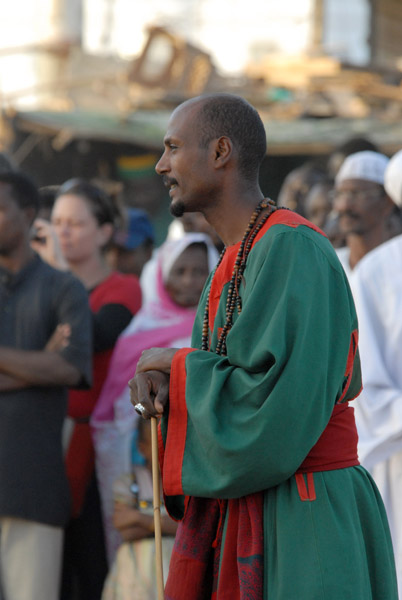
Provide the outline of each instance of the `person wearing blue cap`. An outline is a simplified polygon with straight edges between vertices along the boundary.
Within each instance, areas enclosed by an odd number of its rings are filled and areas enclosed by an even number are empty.
[[[135,208],[127,208],[125,222],[122,227],[116,231],[107,253],[107,260],[111,267],[120,272],[128,274],[133,274],[140,277],[144,265],[151,257],[154,246],[154,230],[151,222],[146,212],[143,210]]]

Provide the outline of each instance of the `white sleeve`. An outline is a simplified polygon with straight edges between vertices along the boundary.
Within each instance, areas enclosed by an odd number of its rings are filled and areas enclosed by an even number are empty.
[[[398,280],[380,269],[378,263],[364,264],[373,268],[356,269],[351,282],[359,323],[359,346],[362,366],[363,392],[356,400],[355,406],[356,420],[359,436],[359,454],[361,462],[369,469],[377,463],[387,459],[392,455],[402,450],[402,328],[400,314],[402,303],[402,273]]]

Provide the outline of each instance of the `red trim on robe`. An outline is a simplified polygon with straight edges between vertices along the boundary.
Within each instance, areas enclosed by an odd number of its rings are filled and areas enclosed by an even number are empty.
[[[216,271],[212,281],[209,297],[209,330],[213,331],[215,319],[217,313],[222,292],[225,285],[231,280],[234,264],[241,242],[227,248],[224,258]],[[275,225],[285,225],[294,228],[303,225],[326,237],[325,233],[308,220],[291,211],[283,209],[278,209],[271,215],[256,236],[252,246],[261,239],[270,228]]]
[[[296,473],[295,476],[296,483],[299,495],[301,501],[312,501],[316,500],[316,494],[315,490],[313,473],[309,472],[306,476],[301,473]],[[307,485],[306,483],[305,476],[307,479]]]
[[[163,470],[164,492],[167,496],[183,495],[181,475],[186,440],[187,426],[186,389],[186,373],[185,362],[187,355],[195,350],[190,348],[182,348],[176,352],[172,362],[170,375],[168,432],[162,468]]]
[[[214,324],[221,296],[224,286],[231,280],[233,267],[241,242],[227,248],[225,254],[224,258],[215,273],[212,281],[209,296],[209,327],[210,331],[213,331]]]
[[[286,225],[293,228],[303,225],[326,237],[326,234],[322,230],[306,219],[293,211],[285,209],[277,209],[270,217],[258,233],[253,243],[253,245],[264,236],[264,235],[269,228],[275,225]]]
[[[345,372],[344,376],[345,376],[347,380],[342,394],[337,403],[338,404],[342,402],[346,395],[350,385],[353,373],[354,362],[358,346],[358,330],[356,329],[352,331],[350,344],[347,361]]]

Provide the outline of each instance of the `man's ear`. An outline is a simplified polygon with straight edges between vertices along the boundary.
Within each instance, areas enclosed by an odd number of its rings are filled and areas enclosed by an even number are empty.
[[[233,148],[231,140],[227,136],[222,136],[215,141],[214,154],[214,160],[215,168],[221,168],[226,165],[232,156],[233,152]]]
[[[29,226],[31,226],[37,215],[37,212],[35,208],[31,206],[28,206],[23,209],[24,214],[25,212],[27,223],[28,221]]]

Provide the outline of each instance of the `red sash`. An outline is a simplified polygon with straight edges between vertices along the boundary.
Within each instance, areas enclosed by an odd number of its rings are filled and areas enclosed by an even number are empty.
[[[165,594],[166,600],[215,600],[246,600],[251,585],[254,600],[263,600],[263,560],[264,552],[263,529],[263,491],[238,499],[225,501],[202,498],[190,498],[184,520],[180,523],[171,559]],[[357,432],[354,419],[354,410],[347,403],[336,405],[326,428],[295,474],[299,494],[302,501],[313,501],[315,496],[313,472],[332,470],[358,465],[357,444]],[[223,525],[228,510],[224,548],[222,548]]]
[[[327,426],[320,437],[296,472],[302,473],[332,470],[359,465],[357,448],[358,436],[354,416],[354,409],[347,403],[335,405],[331,417]]]

